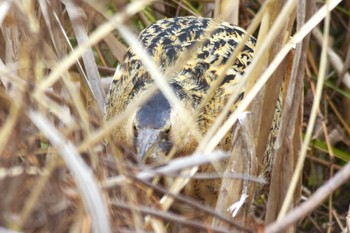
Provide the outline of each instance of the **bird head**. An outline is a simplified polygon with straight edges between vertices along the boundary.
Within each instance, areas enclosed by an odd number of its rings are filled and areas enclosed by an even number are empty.
[[[166,157],[170,151],[173,145],[171,137],[172,129],[172,108],[168,101],[162,93],[158,92],[139,108],[133,120],[134,145],[137,153],[137,158],[140,162],[151,163],[160,163],[166,161]]]

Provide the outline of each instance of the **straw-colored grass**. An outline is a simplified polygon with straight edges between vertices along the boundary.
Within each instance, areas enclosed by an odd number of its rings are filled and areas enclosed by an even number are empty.
[[[252,1],[212,0],[158,0],[115,1],[51,0],[28,1],[4,0],[0,3],[0,172],[0,232],[270,232],[349,232],[350,222],[347,213],[349,204],[350,150],[350,77],[348,70],[350,63],[349,2],[338,0],[325,1],[269,0]],[[193,15],[210,17],[240,25],[257,38],[254,60],[245,73],[234,94],[223,111],[206,135],[201,135],[194,123],[196,116],[190,115],[177,98],[161,72],[137,41],[137,35],[144,28],[160,18]],[[133,148],[125,148],[113,133],[113,128],[122,122],[143,99],[122,113],[106,122],[103,117],[104,104],[110,82],[128,47],[135,49],[157,85],[172,105],[183,113],[184,127],[198,139],[198,146],[192,155],[173,159],[161,167],[147,168],[135,162]],[[223,179],[216,208],[210,208],[183,195],[181,191],[193,179],[207,179],[211,177]],[[259,178],[267,149],[274,158],[271,162],[271,180],[263,196],[258,196],[256,191],[266,180]],[[212,174],[197,173],[199,165],[212,162],[214,167],[221,158],[232,162],[224,173]],[[217,146],[231,127],[235,128],[233,149],[229,154],[217,150]],[[227,210],[231,205],[240,201],[243,193],[248,194],[243,205],[234,218]],[[230,107],[245,86],[246,92],[237,109],[226,119]],[[243,49],[247,36],[237,48],[221,75],[234,63],[236,54]],[[175,178],[171,187],[164,187],[158,182],[160,177]],[[217,84],[213,86],[204,102],[208,101],[223,77],[219,77]],[[276,103],[281,104],[281,112],[275,115]],[[188,210],[190,214],[174,211],[178,208]],[[272,121],[277,128],[271,132]]]

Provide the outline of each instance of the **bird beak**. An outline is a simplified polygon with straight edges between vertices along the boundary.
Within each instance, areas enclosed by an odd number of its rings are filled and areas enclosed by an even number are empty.
[[[137,136],[136,141],[137,159],[142,162],[145,162],[150,155],[154,152],[155,148],[159,142],[160,140],[160,131],[153,129],[143,129],[138,131],[138,135]]]

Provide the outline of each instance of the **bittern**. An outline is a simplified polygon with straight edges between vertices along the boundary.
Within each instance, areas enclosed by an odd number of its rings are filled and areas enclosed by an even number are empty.
[[[235,92],[235,88],[240,81],[247,67],[252,60],[256,40],[251,36],[236,57],[234,62],[225,72],[223,78],[207,103],[203,104],[208,92],[218,78],[235,49],[246,33],[243,29],[225,22],[218,22],[213,19],[187,16],[159,20],[142,31],[139,37],[139,41],[159,68],[166,76],[167,81],[178,99],[190,114],[195,117],[195,123],[201,134],[205,134],[223,109],[230,96]],[[198,143],[192,134],[180,132],[184,127],[180,117],[182,113],[177,111],[161,91],[157,90],[153,95],[132,111],[128,118],[114,130],[114,137],[120,142],[136,151],[138,160],[150,163],[163,162],[167,159],[167,155],[172,148],[176,148],[176,157],[191,154],[195,149]],[[107,120],[121,113],[138,100],[145,98],[147,91],[155,82],[137,54],[133,50],[128,50],[124,61],[121,65],[112,82],[107,99],[105,112]],[[215,195],[219,188],[217,184],[213,185],[213,182],[206,182],[205,185],[193,187],[193,195],[205,202],[212,202],[206,200],[209,193]],[[231,146],[231,136],[229,132],[218,147],[228,152]],[[236,105],[243,96],[243,90],[237,98]]]

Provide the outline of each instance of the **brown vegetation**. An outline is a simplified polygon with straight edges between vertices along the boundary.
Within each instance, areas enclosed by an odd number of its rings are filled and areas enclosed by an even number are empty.
[[[312,0],[254,1],[210,0],[184,1],[166,0],[155,1],[147,0],[140,1],[112,0],[108,1],[52,0],[27,1],[3,0],[0,4],[0,188],[0,232],[180,232],[180,228],[195,232],[347,232],[346,214],[349,206],[350,149],[350,77],[348,70],[350,63],[350,1],[335,0],[322,2]],[[172,161],[162,167],[147,169],[133,161],[133,148],[124,148],[112,134],[112,130],[128,113],[120,114],[107,122],[103,121],[103,108],[106,91],[117,66],[122,60],[128,46],[135,44],[136,35],[144,28],[156,20],[180,15],[195,15],[215,18],[239,25],[257,38],[257,47],[251,71],[246,71],[247,89],[244,100],[230,118],[221,124],[197,151],[202,159],[195,155]],[[218,139],[230,127],[236,127],[235,145],[230,159],[241,164],[253,162],[252,167],[229,167],[244,174],[234,174],[228,169],[223,175],[240,179],[225,179],[216,210],[210,209],[181,194],[181,189],[192,179],[208,178],[195,173],[197,165],[210,162],[210,158],[225,155],[214,150]],[[254,220],[248,217],[251,206],[244,206],[235,219],[226,212],[227,205],[239,200],[241,192],[231,187],[251,187],[250,198],[254,196],[254,184],[260,180],[253,176],[260,173],[277,101],[282,86],[283,102],[279,129],[276,133],[275,145],[269,149],[275,156],[268,196],[256,197]],[[178,179],[168,191],[156,182],[164,175]],[[191,217],[175,211],[176,207],[192,209]],[[245,110],[250,112],[246,122],[235,123]],[[235,154],[248,156],[235,158]]]

